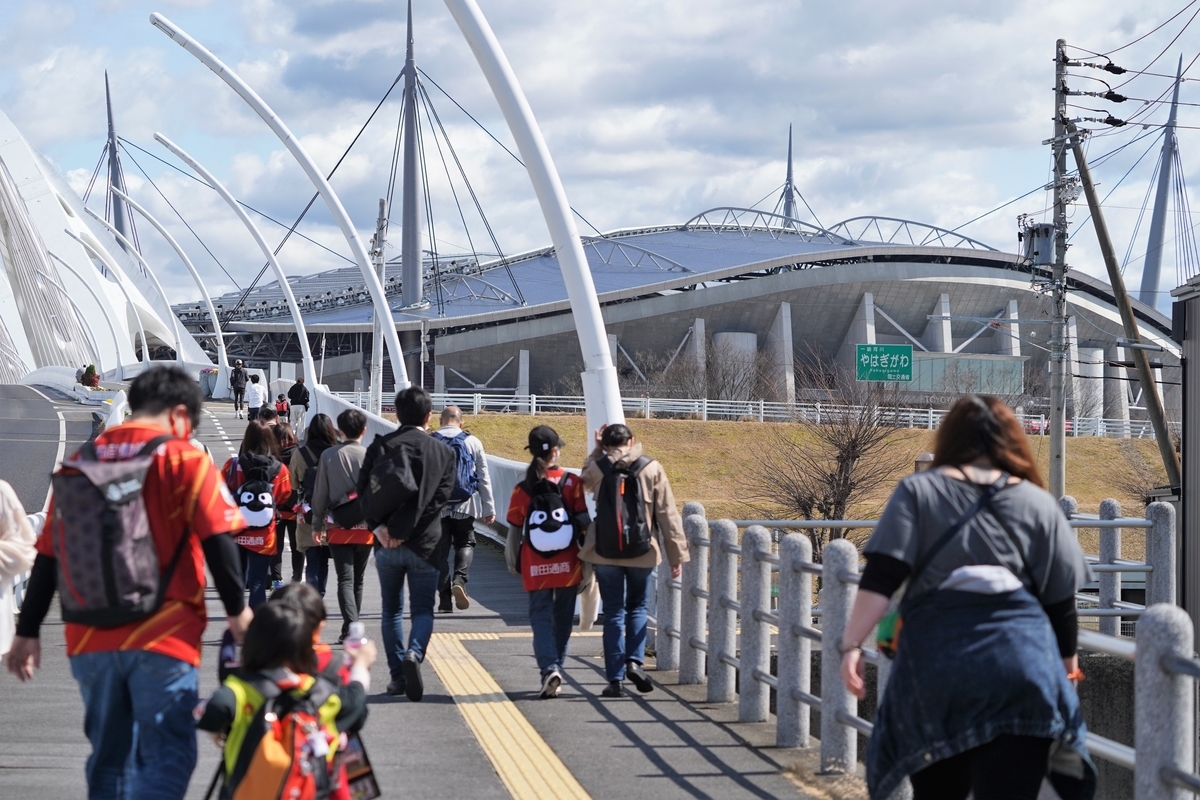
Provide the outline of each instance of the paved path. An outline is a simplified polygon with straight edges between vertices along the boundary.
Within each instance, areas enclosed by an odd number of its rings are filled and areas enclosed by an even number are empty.
[[[434,642],[424,669],[426,695],[421,704],[380,694],[388,676],[383,658],[374,666],[370,717],[363,735],[386,797],[506,798],[628,797],[754,798],[806,796],[780,772],[769,751],[747,747],[732,726],[715,723],[704,707],[685,704],[665,686],[646,696],[604,701],[598,695],[605,684],[598,633],[574,635],[566,680],[559,700],[540,700],[526,612],[526,596],[497,549],[481,543],[472,570],[470,610],[437,616]],[[0,798],[58,799],[84,796],[83,764],[90,749],[82,734],[82,708],[64,651],[58,611],[53,609],[44,630],[44,666],[34,683],[23,685],[0,675],[0,701],[6,724],[0,726]],[[201,431],[219,464],[235,446],[243,425],[221,406],[214,406]],[[199,762],[188,797],[201,798],[217,763],[218,750],[202,738]],[[215,652],[222,626],[214,621],[206,632],[201,678],[202,693],[215,689]],[[365,585],[365,619],[369,636],[379,641],[379,585],[371,564]],[[336,600],[332,585],[326,599],[333,631],[338,630]],[[209,614],[219,622],[222,613],[214,592],[209,592]],[[11,445],[0,440],[0,464],[12,453]]]

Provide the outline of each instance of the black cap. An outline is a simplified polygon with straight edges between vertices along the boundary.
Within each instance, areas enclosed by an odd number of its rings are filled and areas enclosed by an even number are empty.
[[[535,427],[529,432],[527,449],[535,456],[547,456],[554,447],[563,447],[565,443],[553,428],[546,425],[540,425]]]

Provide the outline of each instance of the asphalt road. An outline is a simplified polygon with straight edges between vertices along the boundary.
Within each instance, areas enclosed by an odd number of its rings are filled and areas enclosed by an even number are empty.
[[[49,486],[50,474],[55,466],[61,441],[65,440],[64,451],[67,457],[91,436],[93,408],[80,406],[69,400],[57,401],[48,390],[39,390],[24,386],[0,385],[0,478],[12,485],[27,512],[33,513],[43,509]]]

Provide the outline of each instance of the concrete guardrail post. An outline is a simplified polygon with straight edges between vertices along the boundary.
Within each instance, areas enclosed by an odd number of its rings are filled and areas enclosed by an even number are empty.
[[[1134,742],[1136,753],[1134,776],[1134,800],[1190,800],[1193,796],[1189,790],[1169,786],[1163,779],[1163,768],[1174,767],[1188,773],[1194,772],[1196,739],[1195,718],[1195,682],[1192,677],[1176,674],[1165,667],[1163,660],[1170,656],[1192,659],[1194,643],[1194,629],[1189,615],[1178,607],[1161,604],[1150,607],[1139,619],[1136,631],[1135,692],[1134,704],[1136,709]]]
[[[821,679],[821,771],[827,773],[849,773],[854,771],[857,763],[857,731],[836,719],[839,712],[852,716],[857,714],[858,701],[845,687],[840,675],[841,655],[839,651],[842,638],[856,594],[857,586],[842,581],[840,575],[844,572],[857,572],[859,556],[857,548],[844,538],[829,543],[823,550],[823,567],[820,603],[823,613],[821,621],[822,638]]]
[[[801,571],[801,565],[812,563],[812,546],[808,536],[793,532],[784,537],[780,544],[779,598],[778,606],[779,628],[777,643],[778,660],[777,723],[777,748],[808,747],[810,732],[810,715],[808,707],[797,700],[793,692],[811,693],[811,641],[805,637],[796,635],[797,626],[811,627],[812,578],[809,573]]]
[[[765,675],[770,675],[771,630],[768,622],[758,618],[763,614],[770,614],[771,592],[771,564],[763,558],[771,554],[771,533],[762,526],[756,525],[748,528],[742,536],[741,579],[740,602],[742,607],[740,661],[739,722],[764,722],[769,719],[770,686],[755,677],[756,672]]]
[[[1101,528],[1099,532],[1099,564],[1114,564],[1121,556],[1121,528]],[[1115,602],[1121,600],[1121,573],[1106,573],[1098,575],[1099,591],[1099,605],[1101,609],[1116,609]],[[1121,507],[1119,502],[1111,498],[1101,501],[1099,516],[1101,520],[1112,520],[1121,518]],[[1120,616],[1099,617],[1099,631],[1103,634],[1116,636],[1120,634]]]
[[[679,668],[679,683],[684,686],[704,683],[706,679],[706,652],[694,645],[707,643],[707,615],[708,601],[698,594],[707,590],[708,584],[710,547],[698,543],[710,539],[707,521],[703,513],[684,515],[684,528],[689,544],[691,560],[683,565],[680,617],[681,645]]]
[[[670,565],[664,554],[663,562],[658,566],[657,606],[656,611],[657,629],[655,639],[657,670],[678,670],[680,666],[681,592],[681,583],[679,579],[672,579]],[[683,511],[685,517],[703,513],[703,506],[694,502],[685,503]]]
[[[1147,607],[1161,603],[1177,605],[1176,545],[1176,521],[1174,505],[1164,502],[1153,502],[1146,508],[1146,516],[1152,523],[1152,527],[1146,530],[1146,563],[1154,569],[1146,575],[1146,594],[1145,603]]]
[[[737,526],[730,520],[723,519],[713,523],[711,527],[711,549],[708,660],[709,667],[707,701],[711,703],[729,703],[735,700],[736,674],[735,668],[722,660],[721,656],[736,657],[737,614],[734,610],[727,607],[724,601],[733,600],[737,595],[737,555],[726,551],[726,547],[737,546]]]
[[[1069,495],[1065,495],[1059,499],[1059,505],[1065,516],[1069,519],[1074,515],[1078,513],[1078,504],[1075,498]]]

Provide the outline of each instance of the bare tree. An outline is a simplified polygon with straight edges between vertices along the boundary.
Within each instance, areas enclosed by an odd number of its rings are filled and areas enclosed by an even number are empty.
[[[779,507],[806,520],[841,520],[900,478],[907,465],[907,455],[894,444],[898,391],[895,384],[857,382],[848,369],[841,365],[802,367],[797,371],[798,384],[805,387],[805,394],[830,405],[819,418],[799,417],[799,436],[780,436],[761,448],[762,460],[743,488],[747,495],[776,511]],[[815,559],[819,557],[829,539],[844,538],[846,529],[826,528],[809,530]]]

